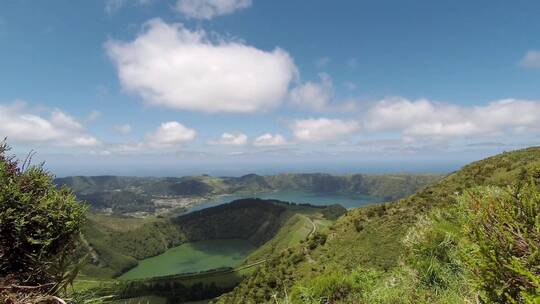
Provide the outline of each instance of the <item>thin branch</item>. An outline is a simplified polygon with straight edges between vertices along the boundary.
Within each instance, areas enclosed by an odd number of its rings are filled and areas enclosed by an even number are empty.
[[[47,283],[45,284],[33,286],[29,286],[19,285],[14,284],[7,286],[0,286],[0,289],[19,289],[32,290],[39,289],[52,285],[56,284],[54,283]]]
[[[32,160],[33,156],[37,153],[35,152],[37,151],[31,150],[27,155],[21,167],[21,171],[23,172],[30,167]]]

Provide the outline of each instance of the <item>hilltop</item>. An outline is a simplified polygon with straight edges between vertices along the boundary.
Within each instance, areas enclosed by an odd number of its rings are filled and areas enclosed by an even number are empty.
[[[455,259],[452,255],[457,249],[449,246],[461,238],[460,225],[440,224],[448,230],[439,230],[435,214],[444,213],[450,220],[460,213],[454,209],[458,204],[459,195],[475,187],[481,186],[504,187],[518,183],[523,177],[534,173],[540,166],[540,148],[536,147],[502,154],[472,163],[449,175],[437,183],[426,188],[407,198],[384,204],[354,209],[341,217],[323,234],[319,235],[320,241],[315,246],[304,244],[274,255],[271,261],[229,293],[220,297],[217,303],[273,303],[281,301],[285,303],[315,303],[325,298],[330,303],[450,303],[464,302],[474,296],[471,287],[465,280],[466,269],[462,270],[459,262],[449,263]],[[426,239],[426,233],[434,233],[434,239]]]

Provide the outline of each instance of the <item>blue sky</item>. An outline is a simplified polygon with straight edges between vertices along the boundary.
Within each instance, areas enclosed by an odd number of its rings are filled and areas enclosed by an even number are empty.
[[[240,174],[249,172],[312,171],[348,172],[429,171],[449,171],[469,161],[499,152],[539,144],[540,136],[540,20],[537,16],[540,6],[537,1],[335,1],[180,0],[22,1],[0,2],[0,132],[21,156],[33,148],[56,174],[92,174],[176,175],[197,173]]]

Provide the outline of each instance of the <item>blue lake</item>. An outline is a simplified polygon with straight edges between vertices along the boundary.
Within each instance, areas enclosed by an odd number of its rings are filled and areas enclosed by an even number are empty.
[[[306,203],[314,205],[324,205],[339,204],[348,209],[359,207],[384,201],[379,197],[368,196],[364,195],[347,195],[332,193],[319,193],[295,191],[274,191],[272,192],[263,192],[248,194],[250,193],[225,195],[206,201],[191,208],[187,211],[190,212],[195,211],[227,203],[237,199],[250,198],[273,199],[290,202],[299,203]]]

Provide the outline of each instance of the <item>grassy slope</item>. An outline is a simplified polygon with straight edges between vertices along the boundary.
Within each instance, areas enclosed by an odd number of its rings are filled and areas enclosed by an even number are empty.
[[[173,220],[184,232],[187,238],[192,241],[212,239],[237,238],[246,239],[255,245],[260,245],[267,241],[277,232],[282,221],[283,216],[287,210],[286,205],[272,203],[268,200],[254,199],[241,199],[233,202],[201,210],[188,214],[180,216]]]
[[[292,286],[308,282],[315,277],[332,272],[348,273],[359,267],[382,270],[390,270],[398,265],[405,249],[402,240],[410,227],[417,222],[419,216],[437,207],[443,208],[454,204],[456,194],[476,185],[491,185],[502,186],[510,184],[517,178],[521,171],[540,165],[540,148],[530,148],[513,152],[505,153],[468,165],[448,176],[438,183],[427,188],[408,198],[391,203],[352,210],[342,217],[329,229],[325,244],[314,247],[302,245],[292,250],[288,250],[276,256],[255,274],[240,285],[232,292],[221,297],[218,303],[258,303],[273,302],[272,295],[277,294],[282,298],[285,290],[290,290]]]
[[[139,219],[100,215],[91,215],[85,228],[84,235],[94,260],[83,269],[83,273],[86,277],[107,278],[115,277],[136,265],[139,260],[160,254],[189,240],[199,240],[223,238],[238,238],[247,239],[254,244],[258,245],[265,244],[250,260],[262,259],[275,250],[274,246],[280,250],[298,242],[310,232],[306,229],[289,235],[291,220],[298,215],[305,225],[311,225],[306,216],[317,219],[323,224],[328,222],[324,214],[331,218],[346,211],[341,207],[319,208],[276,203],[270,203],[260,200],[243,200],[183,216],[174,219],[156,218]],[[276,234],[281,237],[270,243],[264,244]],[[289,238],[284,244],[281,235]]]
[[[314,229],[313,225],[315,225],[315,229],[319,231],[327,228],[333,221],[324,217],[323,214],[311,212],[305,213],[293,213],[292,216],[287,217],[286,221],[276,235],[270,240],[256,250],[246,259],[245,264],[247,264],[270,257],[288,248],[295,247],[307,238],[312,233]]]
[[[101,215],[91,215],[84,230],[84,236],[91,248],[90,251],[95,254],[92,262],[85,266],[83,270],[84,275],[92,277],[107,278],[114,277],[137,265],[137,259],[140,259],[158,254],[173,246],[181,244],[184,239],[183,233],[179,230],[167,220],[154,218],[140,219],[117,217],[113,217]]]

